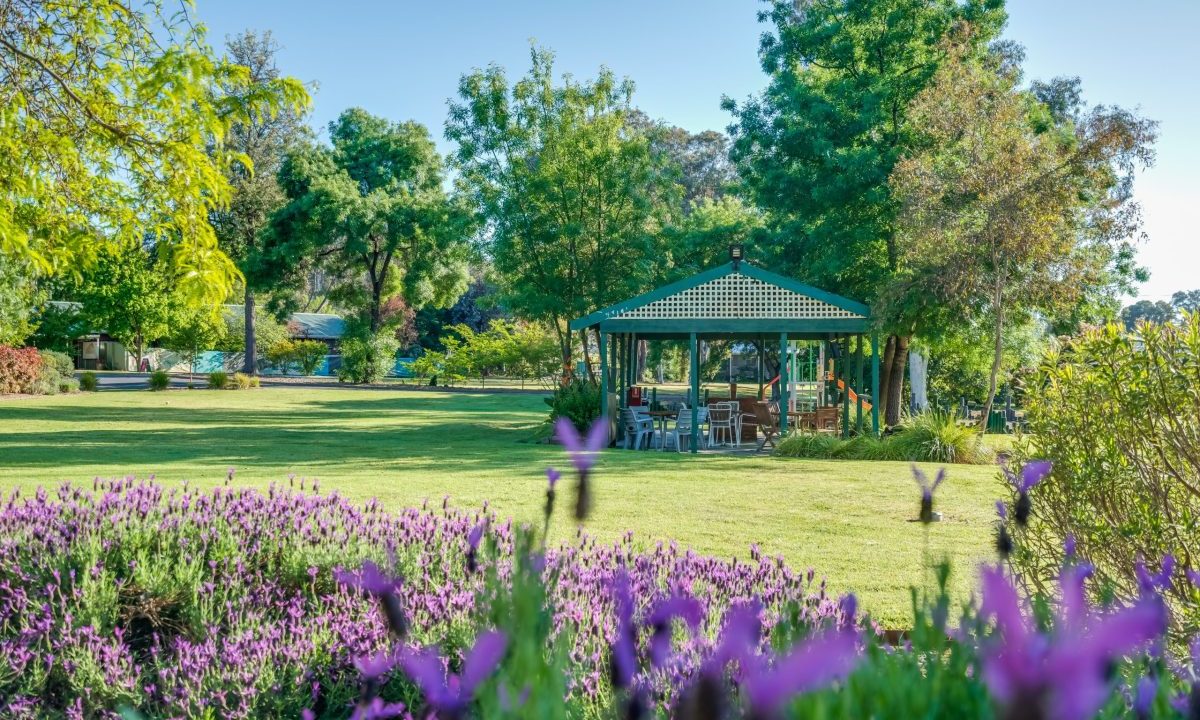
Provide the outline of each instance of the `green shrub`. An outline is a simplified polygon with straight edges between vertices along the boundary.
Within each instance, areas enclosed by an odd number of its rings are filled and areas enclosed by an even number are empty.
[[[931,411],[920,415],[907,418],[895,434],[879,438],[866,434],[843,440],[831,434],[806,432],[793,433],[779,443],[776,453],[782,456],[824,459],[876,460],[902,460],[906,461],[971,464],[985,464],[994,461],[994,454],[983,444],[982,437],[975,428],[958,425],[954,417],[948,413]]]
[[[833,435],[825,433],[795,432],[782,439],[777,446],[776,453],[786,457],[797,457],[819,459],[826,459],[839,456],[839,449],[845,442]]]
[[[242,390],[260,387],[260,380],[257,376],[253,376],[238,372],[233,375],[228,386],[234,389]]]
[[[296,350],[295,343],[286,337],[277,341],[266,348],[263,354],[265,359],[272,367],[281,372],[286,372],[291,364],[295,360]]]
[[[80,383],[75,377],[69,377],[65,378],[60,378],[58,385],[58,392],[66,394],[77,392],[80,390]]]
[[[229,377],[227,373],[223,371],[214,371],[208,375],[208,388],[220,390],[226,388],[229,381]]]
[[[931,410],[906,418],[901,424],[899,430],[888,439],[895,458],[912,461],[947,463],[984,464],[994,460],[994,454],[983,442],[983,436],[975,427],[960,424],[952,413],[939,410]]]
[[[49,350],[42,350],[40,353],[42,360],[43,368],[53,368],[58,375],[62,377],[73,377],[75,370],[74,360],[66,353]]]
[[[150,390],[155,391],[162,391],[167,389],[170,384],[170,376],[165,370],[156,370],[151,372],[148,381]]]
[[[551,423],[561,417],[567,417],[581,432],[586,431],[600,414],[600,389],[599,384],[580,379],[576,379],[570,383],[557,387],[551,397],[544,399],[551,409],[550,417]]]
[[[352,336],[343,340],[341,347],[342,364],[338,371],[338,377],[341,382],[358,383],[369,383],[378,381],[393,371],[398,344],[394,336],[385,332],[372,337]]]
[[[79,378],[79,386],[82,391],[87,392],[95,392],[98,388],[98,378],[95,372],[89,371],[84,371]]]
[[[1141,592],[1133,566],[1140,557],[1153,567],[1169,552],[1179,561],[1174,583],[1167,593],[1177,625],[1193,631],[1200,626],[1200,596],[1183,574],[1185,569],[1200,570],[1200,488],[1200,314],[1187,314],[1179,324],[1139,324],[1133,334],[1113,325],[1087,332],[1046,355],[1037,377],[1029,384],[1027,410],[1031,437],[1014,448],[1014,459],[1045,457],[1053,462],[1052,474],[1032,491],[1034,513],[1015,561],[1030,579],[1046,588],[1061,561],[1063,541],[1074,536],[1081,560],[1093,564],[1098,582],[1129,598]]]
[[[300,340],[293,343],[293,353],[292,360],[299,368],[303,375],[314,375],[322,365],[328,352],[328,346],[323,342],[316,340]]]

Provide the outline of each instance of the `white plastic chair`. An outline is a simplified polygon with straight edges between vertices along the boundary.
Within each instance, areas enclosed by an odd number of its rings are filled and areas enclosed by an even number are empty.
[[[633,448],[638,449],[642,446],[643,439],[647,439],[647,447],[651,446],[648,440],[652,440],[654,433],[653,420],[647,415],[641,415],[631,408],[625,408],[622,412],[622,417],[624,428],[624,449],[630,449],[630,438],[634,439]]]
[[[717,445],[718,436],[724,436],[724,444],[734,441],[734,424],[733,411],[726,402],[717,402],[710,405],[708,409],[709,425],[707,437],[709,448]]]

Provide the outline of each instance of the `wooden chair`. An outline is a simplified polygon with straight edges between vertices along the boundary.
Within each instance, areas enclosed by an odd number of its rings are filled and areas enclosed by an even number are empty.
[[[762,451],[766,444],[770,444],[772,448],[776,447],[775,442],[780,433],[778,415],[772,411],[769,403],[761,401],[754,404],[754,408],[757,428],[760,436],[757,446],[757,451]]]

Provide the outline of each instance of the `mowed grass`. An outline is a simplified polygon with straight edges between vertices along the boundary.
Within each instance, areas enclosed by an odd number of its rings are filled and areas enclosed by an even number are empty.
[[[229,467],[236,468],[235,484],[262,487],[287,480],[287,474],[320,479],[320,488],[363,501],[375,496],[391,509],[449,497],[456,506],[480,507],[486,500],[497,513],[523,521],[540,521],[547,466],[570,467],[561,447],[528,443],[531,429],[545,417],[546,406],[539,395],[313,388],[267,388],[249,391],[129,391],[0,401],[0,489],[48,487],[67,479],[90,486],[93,476],[155,475],[161,482],[220,485]],[[595,504],[585,530],[609,541],[630,530],[643,545],[672,540],[701,553],[748,561],[750,543],[758,543],[766,556],[781,555],[800,571],[810,567],[828,578],[832,592],[857,591],[863,606],[891,626],[904,626],[909,616],[909,586],[930,582],[925,560],[946,557],[953,561],[955,595],[964,600],[974,588],[977,564],[990,555],[994,500],[1003,492],[993,467],[953,466],[936,500],[944,521],[926,527],[910,521],[917,513],[918,491],[908,464],[811,460],[610,450],[603,453],[594,476]],[[562,484],[554,533],[557,539],[571,539],[577,528],[569,516],[573,486],[569,474]]]

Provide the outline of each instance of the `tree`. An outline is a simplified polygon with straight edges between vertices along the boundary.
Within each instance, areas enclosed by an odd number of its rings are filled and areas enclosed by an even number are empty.
[[[1024,320],[1030,312],[1075,304],[1082,288],[1105,276],[1109,254],[1095,252],[1095,242],[1120,241],[1129,230],[1129,189],[1134,168],[1151,160],[1155,125],[1118,109],[1101,108],[1068,122],[1058,122],[1038,98],[1019,89],[1019,70],[995,55],[979,59],[966,41],[973,29],[964,25],[947,45],[947,57],[929,87],[915,99],[909,110],[924,142],[896,163],[891,180],[892,194],[901,203],[897,235],[901,240],[902,281],[893,285],[889,301],[904,314],[923,308],[942,323],[984,314],[992,320],[992,360],[983,416],[985,424],[996,393],[1003,357],[1005,322]],[[1108,228],[1103,235],[1095,232],[1098,223]]]
[[[386,313],[389,308],[452,304],[466,288],[468,248],[472,217],[463,204],[445,193],[443,165],[426,128],[415,122],[391,123],[359,109],[350,109],[329,125],[332,147],[306,146],[289,153],[280,169],[280,181],[289,202],[272,218],[271,230],[254,261],[254,277],[296,285],[305,282],[309,268],[297,259],[310,259],[328,272],[331,298],[357,314],[365,353],[384,348],[371,340],[399,319]],[[402,304],[388,304],[396,295],[404,299]],[[373,367],[385,367],[388,363],[371,361]]]
[[[1172,295],[1171,304],[1177,312],[1200,312],[1200,290],[1193,290],[1191,291],[1177,291]]]
[[[669,241],[674,275],[684,276],[693,274],[727,261],[729,245],[750,245],[755,232],[763,227],[763,215],[756,208],[733,196],[725,196],[716,200],[705,198],[697,201],[689,213],[676,224],[665,231]]]
[[[520,318],[548,323],[557,335],[564,376],[572,374],[575,339],[567,327],[570,320],[654,286],[665,268],[661,228],[669,224],[671,209],[678,207],[679,190],[662,155],[651,151],[649,139],[630,124],[632,85],[603,68],[595,80],[581,82],[567,76],[555,84],[552,53],[534,47],[531,52],[532,67],[528,74],[510,87],[504,69],[494,66],[470,73],[460,80],[458,101],[451,103],[445,136],[458,144],[453,159],[463,185],[486,224],[486,249],[495,264],[503,304]]]
[[[1177,307],[1164,301],[1157,301],[1141,300],[1121,310],[1121,320],[1127,330],[1133,331],[1139,322],[1143,321],[1161,324],[1175,321],[1178,316]]]
[[[285,204],[286,199],[277,177],[285,153],[309,134],[300,110],[285,106],[273,112],[248,107],[244,120],[234,123],[229,129],[223,147],[244,155],[251,164],[232,164],[227,169],[227,177],[233,191],[228,206],[213,210],[209,215],[221,248],[238,266],[244,277],[243,287],[244,301],[243,344],[245,355],[243,372],[255,375],[258,349],[255,339],[256,290],[268,289],[255,286],[259,279],[252,274],[251,258],[260,246],[271,215]],[[281,75],[276,65],[278,47],[269,31],[260,35],[247,31],[227,41],[226,48],[232,61],[245,68],[249,77],[248,84],[229,85],[223,88],[229,97],[241,99],[279,82]]]
[[[190,380],[194,380],[196,362],[200,353],[218,347],[226,330],[226,325],[219,310],[206,307],[197,307],[175,296],[170,304],[169,330],[162,339],[164,347],[179,353],[189,365]]]
[[[243,159],[222,144],[229,127],[253,112],[267,112],[302,104],[307,97],[299,83],[283,77],[263,87],[251,87],[245,67],[214,58],[187,4],[167,10],[154,1],[97,0],[84,3],[5,2],[0,12],[0,176],[5,182],[0,198],[0,252],[30,260],[41,273],[58,274],[94,261],[104,248],[152,234],[159,238],[173,273],[188,296],[214,303],[224,300],[237,277],[237,270],[219,249],[207,213],[229,201],[230,193],[225,171]],[[230,87],[244,91],[231,96]]]
[[[727,97],[722,103],[734,116],[731,153],[753,201],[766,212],[767,228],[754,259],[819,286],[874,305],[900,269],[901,252],[896,234],[897,205],[887,182],[897,160],[912,150],[920,138],[908,108],[914,99],[926,88],[945,58],[944,38],[964,21],[976,28],[970,39],[971,51],[981,55],[1000,32],[1006,17],[1001,3],[991,0],[888,0],[881,2],[851,2],[847,0],[773,0],[759,18],[774,25],[772,32],[764,34],[760,47],[761,65],[771,80],[764,94],[740,104]],[[909,340],[920,317],[876,315],[888,337],[883,359],[879,402],[888,425],[899,421],[901,390]]]
[[[729,138],[723,133],[711,129],[692,134],[685,129],[651,119],[640,110],[633,110],[629,115],[628,124],[649,139],[652,152],[663,155],[673,167],[682,188],[682,211],[689,214],[700,201],[716,201],[726,196],[737,181],[736,169],[729,157]]]
[[[478,332],[485,331],[492,321],[505,316],[504,310],[496,304],[497,287],[482,273],[476,272],[466,292],[449,308],[424,307],[414,317],[415,341],[423,350],[444,351],[443,339],[452,326],[463,324]]]
[[[171,330],[172,280],[167,264],[158,253],[139,246],[126,244],[116,247],[102,249],[93,265],[87,269],[73,289],[67,291],[70,297],[81,304],[81,313],[91,330],[104,332],[134,351],[137,367],[141,368],[146,344],[166,335]]]

